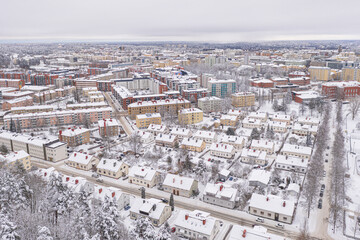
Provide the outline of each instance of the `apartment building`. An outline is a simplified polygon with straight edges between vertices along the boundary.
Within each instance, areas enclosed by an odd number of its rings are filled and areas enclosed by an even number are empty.
[[[55,107],[50,105],[38,105],[36,106],[18,107],[11,107],[11,113],[14,114],[30,113],[43,112],[51,112],[55,110]]]
[[[148,101],[141,101],[134,103],[128,105],[128,115],[133,119],[135,119],[136,115],[150,113],[165,113],[165,112],[176,115],[181,109],[190,108],[191,106],[190,101],[181,98],[177,99],[171,99]]]
[[[331,80],[331,69],[327,67],[311,66],[308,70],[310,74],[310,77],[311,81],[327,81]]]
[[[34,157],[49,161],[56,162],[67,158],[67,144],[59,141],[58,138],[52,138],[34,137],[27,135],[18,133],[14,133],[6,131],[0,131],[0,147],[3,143],[7,148],[8,150],[16,152],[17,151],[23,150],[28,153],[32,157]]]
[[[98,108],[102,108],[110,106],[105,102],[100,102],[92,103],[86,102],[84,103],[68,104],[66,105],[66,109],[72,110],[79,109]]]
[[[213,96],[220,97],[218,98],[223,98],[227,97],[236,92],[236,81],[234,80],[228,79],[230,80],[219,80],[213,79],[209,81],[208,82],[208,90],[210,91],[210,95]]]
[[[21,107],[32,106],[33,104],[33,98],[29,96],[24,96],[26,97],[22,97],[9,100],[4,100],[2,104],[2,108],[4,111],[9,110],[16,107]]]
[[[292,129],[292,132],[297,135],[302,136],[307,136],[309,134],[315,136],[316,136],[318,130],[318,126],[309,125],[303,124],[296,122],[298,123],[295,123]]]
[[[296,157],[282,155],[278,155],[275,161],[275,167],[281,170],[284,170],[297,172],[302,173],[306,173],[308,164],[308,161],[309,160]]]
[[[239,92],[231,95],[232,106],[237,107],[247,107],[254,106],[255,104],[255,94],[250,92]]]
[[[360,82],[351,81],[349,82],[331,82],[322,84],[322,94],[330,98],[334,98],[345,99],[352,98],[360,95]]]
[[[140,129],[144,129],[148,128],[150,124],[161,125],[161,117],[160,113],[145,113],[147,114],[142,114],[136,115],[136,126]]]
[[[90,142],[90,130],[85,128],[78,127],[72,127],[74,128],[69,128],[65,130],[60,130],[59,133],[59,139],[61,142],[65,142],[69,145],[67,146],[73,147],[88,143]]]
[[[98,121],[98,125],[99,133],[101,137],[111,137],[118,136],[120,132],[120,124],[117,119],[113,119],[109,118],[111,119],[103,119]]]
[[[345,67],[341,69],[341,79],[344,81],[360,81],[360,68],[358,67]]]
[[[214,96],[210,97],[206,97],[198,99],[198,108],[202,110],[202,111],[206,113],[213,112],[220,112],[222,109],[224,100],[218,97]]]
[[[179,122],[180,126],[181,125],[195,124],[203,121],[203,111],[199,109],[195,108],[187,108],[189,109],[185,109],[179,110],[178,118]]]
[[[112,108],[108,107],[108,108],[83,109],[58,111],[48,112],[28,113],[22,114],[9,114],[4,117],[4,125],[5,129],[9,129],[11,121],[15,121],[19,120],[21,129],[26,129],[38,127],[45,127],[67,125],[72,125],[83,124],[86,119],[92,124],[95,123],[104,118],[106,119],[111,118]]]
[[[198,181],[188,177],[185,177],[168,173],[165,178],[162,184],[164,191],[171,193],[178,196],[189,197],[193,196],[198,190]]]

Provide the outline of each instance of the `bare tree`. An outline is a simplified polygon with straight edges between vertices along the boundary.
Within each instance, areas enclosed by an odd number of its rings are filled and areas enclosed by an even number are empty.
[[[135,155],[138,154],[142,146],[141,137],[137,132],[136,132],[132,134],[129,139],[129,142],[131,150],[133,151]]]
[[[356,97],[355,98],[351,100],[350,105],[350,111],[352,115],[352,119],[353,121],[358,112],[360,107],[360,97],[358,96]]]

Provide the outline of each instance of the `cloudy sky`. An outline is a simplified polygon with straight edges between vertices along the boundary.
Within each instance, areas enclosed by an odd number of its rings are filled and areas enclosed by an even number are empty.
[[[92,41],[99,40],[122,41],[155,41],[159,40],[182,41],[228,42],[241,41],[283,40],[319,40],[360,39],[360,19],[359,14],[360,0],[335,1],[335,0],[211,0],[58,0],[1,0],[0,29],[0,40],[87,40]]]

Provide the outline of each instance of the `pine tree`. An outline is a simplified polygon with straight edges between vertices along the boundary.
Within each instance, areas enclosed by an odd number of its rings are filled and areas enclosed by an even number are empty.
[[[38,236],[36,240],[53,240],[53,238],[51,236],[50,230],[46,227],[45,226],[43,227],[38,226]]]
[[[168,223],[169,222],[165,222],[159,229],[158,231],[158,235],[155,238],[155,240],[170,240],[171,238],[170,227]]]
[[[0,150],[3,155],[5,155],[9,153],[9,151],[7,147],[3,144],[0,146]]]
[[[120,215],[116,205],[110,198],[106,196],[101,206],[95,210],[95,214],[92,225],[97,234],[101,237],[99,238],[103,240],[124,239],[127,239],[128,235],[123,225],[120,221]]]
[[[148,217],[140,217],[135,221],[135,225],[134,227],[130,232],[131,239],[136,240],[151,240],[155,239],[158,235],[154,227]]]
[[[16,231],[17,230],[17,226],[8,218],[8,216],[3,213],[0,213],[0,235],[1,239],[6,240],[20,240],[20,237]]]
[[[144,199],[146,198],[145,188],[143,186],[141,189],[141,198]]]
[[[174,211],[174,197],[172,192],[170,196],[169,205],[171,206],[171,210]]]

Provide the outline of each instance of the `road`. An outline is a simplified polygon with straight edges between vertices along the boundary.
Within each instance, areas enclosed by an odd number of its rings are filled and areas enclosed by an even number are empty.
[[[120,122],[124,130],[128,136],[132,135],[132,132],[135,130],[134,127],[131,126],[127,120],[118,109],[120,108],[116,107],[116,104],[107,92],[103,92],[104,95],[109,105],[113,108],[113,113],[114,111],[115,116]]]
[[[213,217],[244,226],[251,227],[255,224],[260,224],[255,221],[256,217],[240,211],[232,210],[205,203],[197,199],[187,198],[179,196],[174,196],[175,206],[189,211],[198,210],[209,212]],[[124,192],[130,194],[141,197],[140,186],[128,183],[124,181],[118,180],[118,182],[106,177],[103,177],[104,183],[98,183],[95,179],[81,171],[74,169],[64,168],[64,161],[56,163],[47,162],[37,159],[32,159],[32,165],[42,168],[54,167],[57,171],[70,176],[76,176],[85,178],[90,182],[108,187],[115,187],[120,189]],[[284,231],[275,227],[276,221],[265,220],[264,227],[268,228],[268,232],[292,239],[296,238],[298,234],[298,230],[294,228],[290,225],[286,225]],[[159,199],[164,197],[168,199],[169,193],[152,188],[153,189],[146,189],[146,198],[155,198]],[[322,238],[313,238],[316,239],[324,239]]]

